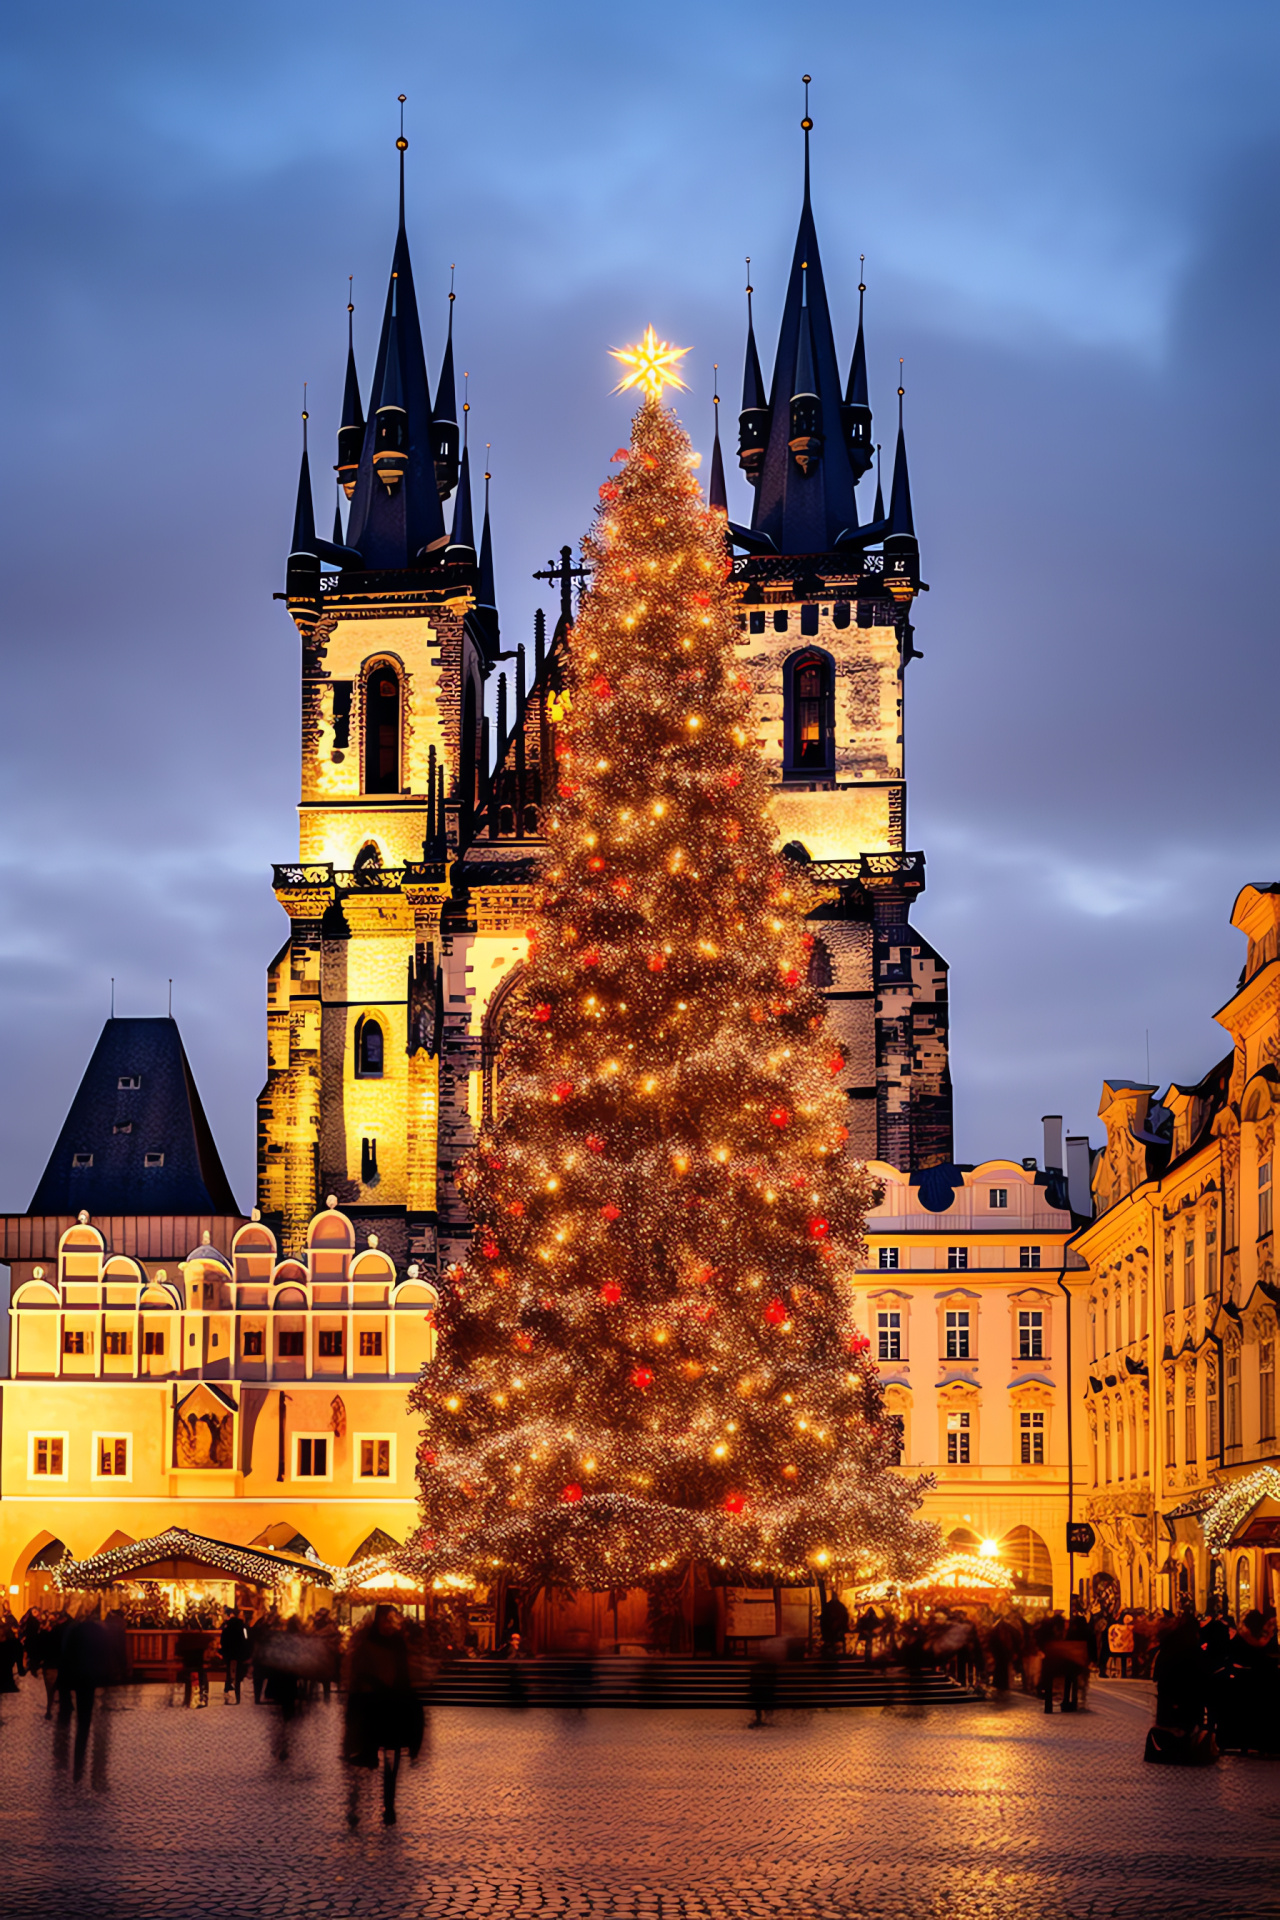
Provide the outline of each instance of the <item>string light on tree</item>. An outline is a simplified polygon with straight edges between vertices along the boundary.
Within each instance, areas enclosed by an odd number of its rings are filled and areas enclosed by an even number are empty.
[[[617,352],[643,401],[606,482],[586,556],[592,580],[574,629],[556,732],[556,781],[544,807],[541,891],[501,1059],[499,1112],[458,1174],[477,1225],[466,1268],[449,1273],[437,1314],[438,1355],[412,1394],[432,1456],[417,1460],[422,1526],[412,1561],[429,1577],[505,1577],[597,1589],[668,1583],[697,1558],[757,1583],[853,1569],[904,1581],[937,1557],[936,1530],[917,1519],[921,1489],[899,1473],[878,1379],[849,1304],[875,1181],[847,1153],[846,1109],[821,996],[808,984],[814,892],[776,853],[747,677],[734,655],[739,622],[720,523],[704,506],[689,440],[660,397],[684,355],[648,331],[639,346]]]

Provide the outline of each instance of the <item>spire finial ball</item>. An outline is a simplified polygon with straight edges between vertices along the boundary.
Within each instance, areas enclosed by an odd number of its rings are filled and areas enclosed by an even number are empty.
[[[812,130],[813,126],[813,122],[811,118],[806,115],[800,123],[803,130],[807,132]]]
[[[396,149],[402,153],[406,151],[409,143],[405,137],[402,135],[396,139]]]

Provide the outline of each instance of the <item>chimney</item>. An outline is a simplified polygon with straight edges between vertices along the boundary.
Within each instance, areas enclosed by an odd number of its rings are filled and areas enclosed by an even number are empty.
[[[1063,1117],[1059,1114],[1042,1116],[1044,1147],[1044,1167],[1047,1172],[1063,1170]]]
[[[1091,1186],[1091,1150],[1088,1136],[1068,1136],[1066,1142],[1069,1203],[1072,1213],[1089,1218],[1094,1213]]]

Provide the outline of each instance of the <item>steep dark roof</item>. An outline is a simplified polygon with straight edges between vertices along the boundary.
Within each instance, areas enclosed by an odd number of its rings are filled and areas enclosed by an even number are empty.
[[[83,1209],[94,1215],[238,1214],[175,1022],[170,1018],[112,1018],[107,1020],[28,1211],[31,1215],[74,1215]],[[163,1153],[163,1165],[147,1167],[146,1155]],[[74,1156],[91,1155],[90,1165],[73,1166]],[[136,1088],[120,1086],[122,1079],[140,1081]]]

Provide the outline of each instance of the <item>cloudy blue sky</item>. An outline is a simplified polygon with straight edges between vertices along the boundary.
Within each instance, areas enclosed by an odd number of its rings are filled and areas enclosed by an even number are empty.
[[[887,422],[899,353],[906,357],[915,506],[928,581],[909,686],[910,841],[930,858],[918,924],[951,960],[958,1156],[1037,1152],[1043,1110],[1093,1132],[1102,1075],[1154,1078],[1197,1078],[1226,1047],[1210,1015],[1228,998],[1243,954],[1227,918],[1241,884],[1280,877],[1275,738],[1280,15],[1267,4],[821,4],[584,5],[226,0],[218,8],[47,3],[6,13],[1,46],[0,189],[4,204],[4,690],[0,759],[0,1207],[25,1208],[116,986],[119,1012],[163,1013],[168,983],[235,1190],[251,1204],[255,1097],[264,1072],[263,972],[284,934],[269,867],[296,850],[298,639],[271,591],[283,584],[304,378],[322,451],[337,420],[348,273],[356,275],[357,337],[367,369],[394,230],[394,95],[408,94],[411,244],[437,363],[451,261],[458,264],[457,335],[479,437],[492,442],[502,610],[509,634],[528,631],[537,598],[530,571],[582,531],[625,416],[604,351],[648,322],[695,349],[683,417],[705,444],[715,359],[731,397],[741,374],[743,256],[750,253],[764,333],[775,325],[799,201],[799,73],[813,73],[815,204],[842,356],[850,346],[859,252],[866,252],[873,401]]]

